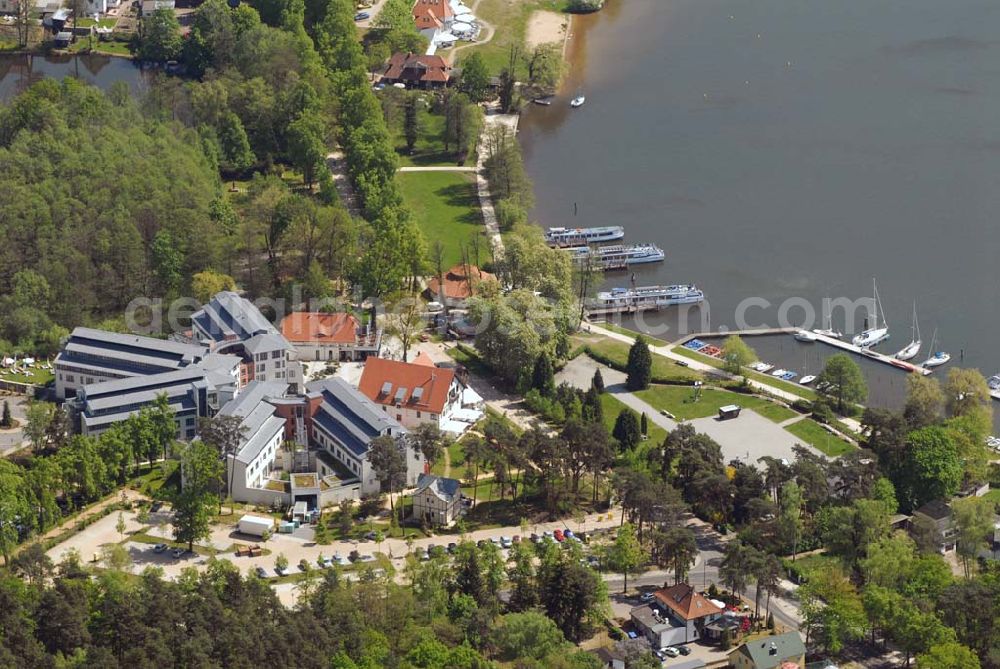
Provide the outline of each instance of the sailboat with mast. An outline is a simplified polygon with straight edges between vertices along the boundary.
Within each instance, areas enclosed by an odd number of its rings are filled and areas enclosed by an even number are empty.
[[[951,355],[944,351],[936,351],[927,360],[923,362],[922,366],[929,369],[943,365],[950,361]],[[930,349],[933,351],[936,342],[937,330],[936,328],[932,337]]]
[[[832,328],[832,315],[827,309],[823,319],[823,328],[818,328],[813,330],[813,334],[829,337],[835,339],[840,339],[844,334]]]
[[[922,344],[920,334],[915,303],[914,301],[913,312],[913,320],[911,328],[911,342],[901,350],[895,354],[895,358],[905,361],[913,359],[918,354]]]
[[[879,321],[879,314],[883,311],[881,305],[874,278],[873,280],[874,308],[872,326],[853,338],[851,343],[860,348],[866,348],[874,346],[890,338],[889,337],[888,327],[883,314],[881,324]]]

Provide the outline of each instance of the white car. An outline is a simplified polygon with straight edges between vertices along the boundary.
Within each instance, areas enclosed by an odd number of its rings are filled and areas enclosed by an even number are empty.
[[[672,657],[677,657],[680,655],[680,651],[675,647],[669,646],[661,649],[661,652],[669,657],[674,658]]]

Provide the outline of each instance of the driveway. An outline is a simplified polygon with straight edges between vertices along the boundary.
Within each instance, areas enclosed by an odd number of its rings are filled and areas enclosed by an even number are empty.
[[[755,464],[761,457],[768,456],[787,459],[791,463],[795,458],[793,447],[801,441],[778,424],[757,414],[751,410],[743,410],[737,419],[720,420],[716,417],[708,417],[689,421],[697,432],[707,434],[720,444],[726,462],[737,459],[749,464]]]
[[[0,457],[5,456],[21,448],[27,443],[23,431],[27,406],[27,397],[12,395],[3,395],[0,399],[0,408],[4,400],[9,403],[12,417],[19,422],[19,426],[10,430],[0,430]]]

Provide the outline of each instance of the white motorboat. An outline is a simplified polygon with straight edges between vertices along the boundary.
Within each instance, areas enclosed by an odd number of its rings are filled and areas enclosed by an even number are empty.
[[[914,358],[918,354],[922,344],[919,332],[919,326],[914,302],[913,317],[913,322],[911,328],[911,342],[905,347],[895,354],[895,358],[906,361]]]
[[[551,227],[544,233],[546,241],[550,246],[559,247],[570,247],[616,241],[624,238],[625,232],[623,226],[601,226],[597,227],[581,228]]]
[[[889,335],[887,324],[884,318],[884,314],[881,325],[879,321],[879,313],[881,309],[880,301],[874,279],[873,278],[874,308],[872,326],[853,338],[851,343],[860,348],[866,348],[874,346],[888,339]]]
[[[778,377],[780,377],[788,373],[788,370],[783,369],[782,367],[771,372],[771,376]]]
[[[577,108],[582,107],[586,100],[585,96],[580,96],[576,97],[571,100],[570,105],[573,108]]]
[[[808,385],[812,383],[817,377],[814,375],[806,375],[801,378],[799,382],[802,385]]]
[[[773,365],[761,361],[751,364],[750,368],[758,372],[762,373],[766,373],[772,369],[773,369]]]
[[[931,357],[926,360],[922,365],[926,368],[931,368],[943,365],[950,361],[951,357],[949,353],[943,351],[939,351],[934,353]]]
[[[818,338],[815,333],[805,330],[799,330],[794,334],[794,338],[798,341],[802,342],[811,343],[816,342]]]

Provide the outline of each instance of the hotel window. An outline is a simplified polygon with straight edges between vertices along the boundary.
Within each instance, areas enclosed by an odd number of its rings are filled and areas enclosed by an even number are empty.
[[[272,359],[277,359],[281,357],[282,353],[282,351],[274,351],[270,354]]]
[[[418,419],[421,418],[421,411],[418,410],[416,413],[416,416]]]

